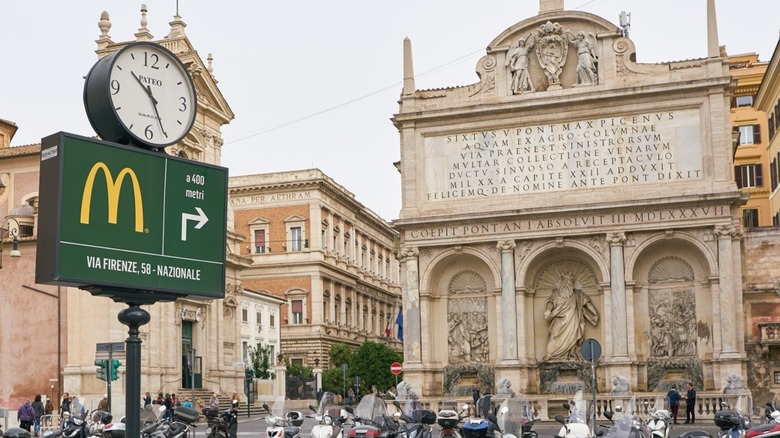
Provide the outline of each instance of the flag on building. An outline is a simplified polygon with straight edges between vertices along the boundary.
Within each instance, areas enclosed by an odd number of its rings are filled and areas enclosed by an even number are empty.
[[[397,338],[401,341],[403,341],[403,314],[402,307],[399,311],[398,315],[395,322],[398,327],[397,336]]]
[[[388,321],[386,325],[385,332],[385,336],[389,338],[391,334],[391,330],[389,320]]]

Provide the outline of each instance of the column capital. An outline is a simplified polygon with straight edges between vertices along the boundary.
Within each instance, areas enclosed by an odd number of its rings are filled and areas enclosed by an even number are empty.
[[[718,225],[714,227],[714,231],[718,238],[738,238],[742,236],[742,232],[741,227],[735,226],[733,223],[728,225]]]
[[[626,240],[626,235],[622,232],[612,232],[606,234],[606,239],[610,246],[622,246]]]
[[[418,258],[419,256],[419,248],[412,246],[402,246],[399,252],[399,258],[401,261],[405,261],[409,259]]]
[[[505,240],[501,241],[497,241],[497,248],[503,252],[508,252],[513,250],[516,246],[516,244],[514,240]]]

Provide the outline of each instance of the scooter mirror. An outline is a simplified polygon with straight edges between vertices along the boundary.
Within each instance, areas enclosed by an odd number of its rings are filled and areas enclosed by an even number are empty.
[[[400,404],[397,400],[393,400],[392,404],[396,407],[396,408],[401,409],[401,405]]]
[[[492,423],[497,424],[498,422],[496,416],[493,414],[489,414],[487,417],[488,420]]]
[[[317,411],[315,407],[313,406],[315,405],[309,405],[309,407],[308,405],[309,409],[315,412]]]
[[[557,415],[554,417],[556,422],[563,424],[565,424],[565,418],[561,415]]]
[[[564,402],[563,404],[563,408],[567,410],[570,410],[570,404],[568,402]]]
[[[347,411],[350,414],[354,414],[353,408],[350,406],[345,406],[343,409]]]
[[[467,411],[468,411],[469,407],[469,405],[468,404],[464,404],[461,409],[462,412]]]
[[[616,406],[615,407],[615,412],[619,412],[618,413],[622,412],[622,406],[618,405]]]
[[[603,414],[604,417],[611,421],[613,417],[613,413],[609,411],[604,411]]]
[[[262,406],[266,411],[270,413],[270,409],[268,405],[265,403],[263,403]]]
[[[727,402],[723,401],[720,404],[721,407],[725,409],[726,408],[728,408],[729,404]]]
[[[509,410],[510,409],[506,406],[505,406],[501,408],[500,411],[501,414],[506,414]]]

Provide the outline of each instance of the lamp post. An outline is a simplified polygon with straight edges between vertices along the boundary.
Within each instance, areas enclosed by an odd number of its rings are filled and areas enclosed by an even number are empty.
[[[0,270],[3,266],[2,262],[3,250],[3,245],[6,238],[11,237],[13,238],[12,245],[12,249],[9,254],[10,257],[20,257],[21,253],[18,248],[18,238],[20,225],[18,221],[14,218],[10,217],[6,217],[5,220],[6,222],[10,221],[14,221],[16,223],[16,227],[12,229],[7,224],[5,228],[0,227]]]

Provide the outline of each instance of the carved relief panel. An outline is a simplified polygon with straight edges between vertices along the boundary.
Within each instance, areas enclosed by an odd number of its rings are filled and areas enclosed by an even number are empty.
[[[669,357],[692,356],[697,354],[695,294],[692,285],[694,278],[694,272],[690,265],[684,260],[678,257],[670,256],[659,260],[653,265],[648,274],[648,283],[652,286],[648,293],[650,329],[648,336],[650,341],[651,356],[658,357]]]
[[[489,344],[487,318],[488,314],[487,309],[488,305],[486,293],[487,286],[483,277],[475,271],[465,270],[453,276],[448,286],[449,299],[447,312],[449,354],[448,359],[450,364],[475,363],[486,363],[489,359]]]

